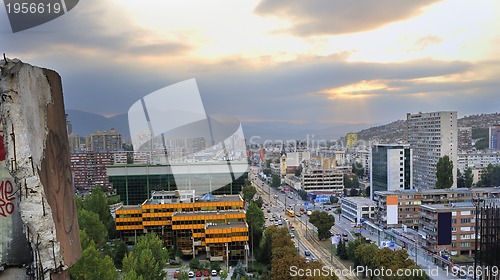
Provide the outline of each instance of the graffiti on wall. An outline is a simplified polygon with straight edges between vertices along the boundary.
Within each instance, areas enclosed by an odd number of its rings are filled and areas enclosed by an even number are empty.
[[[6,217],[14,212],[14,203],[12,202],[15,198],[14,193],[15,193],[13,185],[11,181],[8,176],[4,176],[5,171],[0,173],[1,177],[0,190],[0,217]],[[5,154],[5,150],[3,138],[3,127],[2,120],[0,117],[0,169],[6,169],[5,161],[6,157]]]

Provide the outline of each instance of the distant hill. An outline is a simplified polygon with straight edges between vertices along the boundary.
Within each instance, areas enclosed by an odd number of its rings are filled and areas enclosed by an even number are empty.
[[[405,139],[406,127],[406,120],[398,120],[391,123],[362,130],[357,133],[359,139],[367,141],[370,140],[376,140],[383,143],[394,143]],[[466,116],[457,120],[458,127],[473,127],[473,139],[484,138],[484,129],[494,125],[500,125],[500,113],[492,113],[490,114],[482,114]]]
[[[102,130],[104,131],[113,128],[120,132],[125,137],[129,138],[129,131],[127,114],[121,114],[108,118],[101,115],[86,112],[77,110],[66,110],[68,117],[72,124],[72,129],[74,134],[81,136],[85,136],[93,133],[98,130]]]
[[[341,124],[326,124],[317,122],[301,123],[271,122],[249,122],[247,123],[242,123],[243,130],[246,138],[250,141],[250,139],[256,143],[260,143],[271,140],[285,140],[307,139],[316,141],[327,140],[336,140],[343,136],[347,133],[371,126],[368,124],[357,124],[353,125]],[[129,138],[128,116],[124,113],[108,118],[101,115],[75,110],[67,110],[68,118],[72,124],[73,133],[80,136],[86,136],[98,130],[107,130],[114,128],[121,133],[124,137]]]

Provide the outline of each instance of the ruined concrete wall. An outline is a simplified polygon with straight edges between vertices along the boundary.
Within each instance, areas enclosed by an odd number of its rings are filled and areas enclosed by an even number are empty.
[[[67,269],[80,258],[81,252],[69,157],[69,146],[66,129],[64,106],[60,76],[54,71],[31,66],[18,60],[1,61],[0,91],[2,95],[0,113],[3,125],[3,142],[5,149],[6,166],[15,183],[15,208],[19,209],[22,224],[12,223],[13,230],[21,229],[29,242],[32,256],[35,279],[70,279]]]

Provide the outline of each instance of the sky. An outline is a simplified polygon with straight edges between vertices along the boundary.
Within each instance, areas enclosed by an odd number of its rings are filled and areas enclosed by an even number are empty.
[[[412,1],[390,0],[318,0],[296,1],[274,0],[83,0],[68,13],[52,21],[25,31],[12,33],[5,10],[0,7],[0,52],[28,63],[56,70],[62,76],[66,109],[79,110],[109,116],[126,113],[131,105],[143,96],[166,86],[192,78],[196,79],[207,113],[231,115],[246,123],[333,124],[382,124],[405,118],[407,113],[455,110],[461,118],[466,115],[498,112],[500,108],[499,90],[500,86],[500,2],[493,0],[426,0]]]

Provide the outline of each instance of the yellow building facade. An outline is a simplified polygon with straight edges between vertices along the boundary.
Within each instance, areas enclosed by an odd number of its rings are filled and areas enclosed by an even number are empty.
[[[162,238],[166,247],[176,246],[184,255],[191,255],[195,256],[202,253],[206,253],[208,258],[213,261],[235,261],[244,259],[248,250],[248,226],[246,222],[246,216],[243,199],[238,195],[202,198],[196,198],[193,191],[159,191],[141,205],[129,206],[123,206],[116,210],[116,228],[120,233],[121,239],[130,244],[135,242],[139,236],[152,231]]]

